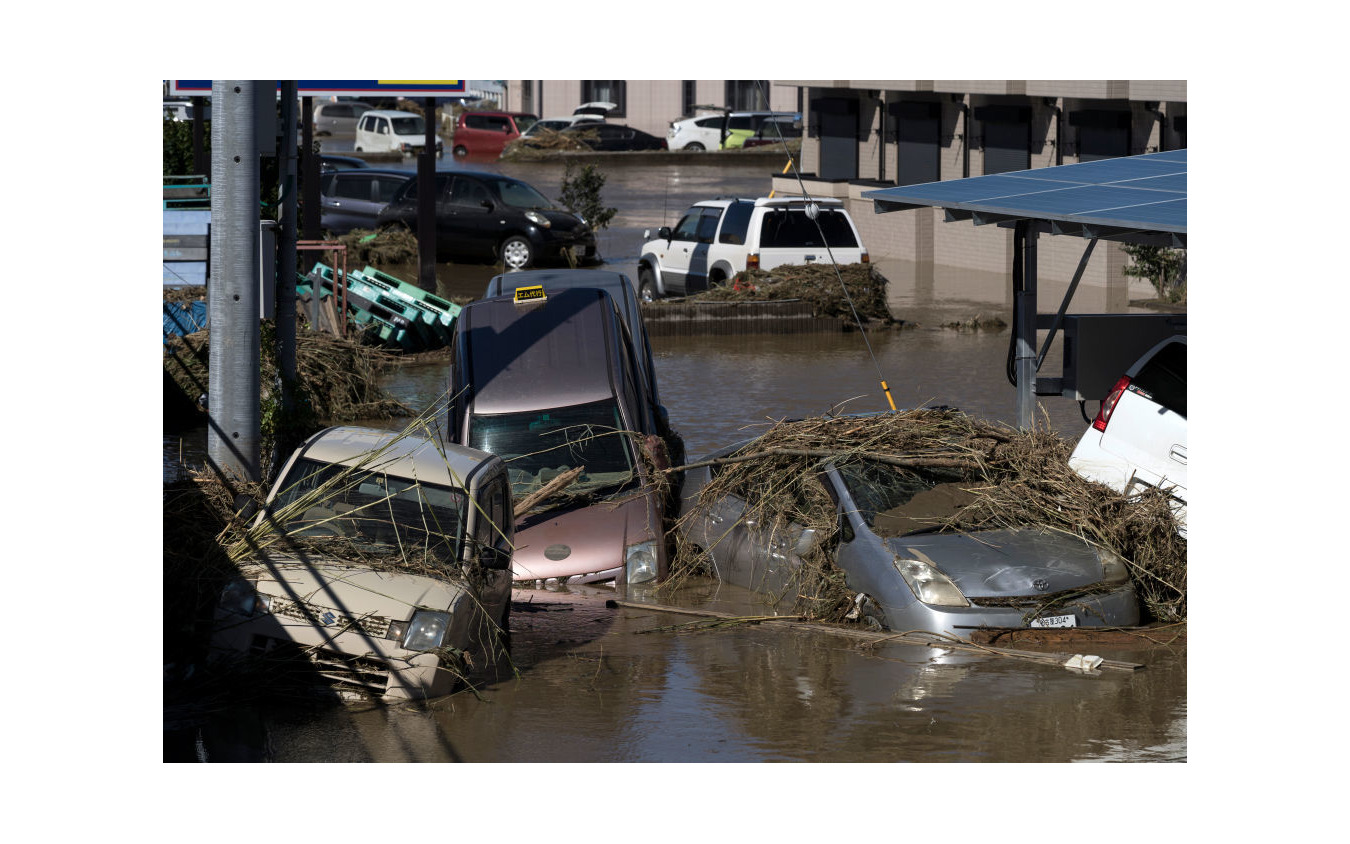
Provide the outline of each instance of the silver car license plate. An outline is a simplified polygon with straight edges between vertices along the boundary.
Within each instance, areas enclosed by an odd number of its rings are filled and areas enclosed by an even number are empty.
[[[1069,614],[1065,615],[1050,616],[1038,618],[1031,621],[1029,626],[1035,628],[1072,628],[1076,627],[1076,616]]]

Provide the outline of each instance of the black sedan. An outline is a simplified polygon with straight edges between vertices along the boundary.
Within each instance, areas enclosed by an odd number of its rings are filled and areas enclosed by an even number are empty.
[[[666,140],[627,126],[605,123],[581,122],[561,130],[561,134],[574,138],[595,151],[626,151],[663,150],[667,148]]]
[[[456,255],[494,258],[510,269],[525,268],[544,258],[557,258],[570,247],[579,261],[595,259],[596,249],[595,231],[579,216],[565,210],[524,181],[492,173],[456,170],[435,173],[436,211],[436,250],[439,257]],[[379,216],[379,227],[400,226],[416,232],[418,213],[418,179],[410,177]]]
[[[341,235],[355,228],[370,229],[377,228],[380,213],[393,198],[403,184],[413,177],[412,172],[369,168],[360,169],[325,171],[320,178],[321,227],[332,234]]]

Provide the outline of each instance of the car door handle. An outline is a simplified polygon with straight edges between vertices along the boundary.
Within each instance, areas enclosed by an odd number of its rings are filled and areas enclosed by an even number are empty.
[[[1187,463],[1187,450],[1185,446],[1175,444],[1171,446],[1170,455],[1171,459],[1184,465]]]

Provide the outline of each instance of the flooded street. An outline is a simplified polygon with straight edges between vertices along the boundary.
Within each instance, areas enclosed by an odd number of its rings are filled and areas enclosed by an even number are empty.
[[[895,643],[867,644],[840,635],[761,625],[689,631],[691,617],[642,608],[606,606],[606,599],[696,607],[739,615],[761,615],[765,610],[752,593],[704,580],[670,591],[579,586],[569,591],[519,590],[510,617],[516,675],[424,705],[334,704],[316,708],[229,711],[165,735],[165,761],[745,762],[1185,761],[1187,757],[1187,663],[1185,647],[1087,645],[1091,654],[1147,665],[1142,671],[1081,674],[1062,667]],[[960,301],[894,315],[919,328],[826,334],[652,337],[661,399],[692,461],[777,419],[887,409],[878,381],[887,380],[897,406],[947,405],[990,420],[1015,420],[1015,393],[1004,375],[1010,332],[964,332],[939,327],[938,318],[994,314],[1010,320],[1002,301]],[[782,163],[769,158],[730,164],[728,155],[706,163],[605,165],[604,201],[620,212],[598,241],[605,267],[634,275],[643,228],[673,223],[691,202],[722,194],[763,195]],[[448,368],[440,363],[400,367],[385,380],[394,396],[419,411],[437,401],[447,388]],[[556,197],[562,165],[451,161],[448,156],[438,166],[496,170],[525,180]],[[441,265],[441,295],[479,295],[496,269],[489,265]],[[164,434],[164,480],[203,458],[205,433]],[[1077,404],[1057,397],[1040,400],[1050,427],[1072,441],[1087,427]],[[1059,351],[1053,348],[1044,369],[1056,373]]]

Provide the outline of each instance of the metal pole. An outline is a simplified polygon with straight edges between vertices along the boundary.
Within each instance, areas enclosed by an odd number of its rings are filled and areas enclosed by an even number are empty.
[[[204,141],[205,111],[206,97],[194,96],[191,101],[193,113],[192,124],[193,174],[205,176],[209,175],[210,162],[206,153]]]
[[[1035,397],[1034,389],[1035,385],[1036,293],[1036,245],[1038,233],[1027,220],[1016,222],[1015,238],[1021,241],[1022,283],[1016,294],[1016,337],[1015,370],[1017,397],[1016,407],[1019,429],[1030,430],[1034,423]]]
[[[210,235],[213,275],[208,286],[208,308],[210,325],[208,459],[221,475],[252,481],[259,481],[260,415],[259,399],[260,357],[258,259],[259,253],[259,164],[254,126],[253,81],[214,81],[212,86],[211,227]]]
[[[280,175],[282,196],[279,253],[277,263],[279,278],[276,287],[276,327],[283,413],[288,419],[295,406],[295,398],[291,388],[297,376],[296,292],[297,254],[296,250],[298,201],[296,116],[297,112],[297,82],[293,80],[281,82],[283,133]],[[283,455],[290,449],[291,443],[278,443]]]
[[[424,145],[418,159],[417,175],[418,181],[418,205],[419,285],[425,290],[437,290],[435,268],[436,256],[435,193],[435,151],[436,129],[434,122],[435,100],[431,97],[425,97],[424,102],[425,130]]]
[[[313,152],[313,97],[305,96],[302,103],[302,158],[303,174],[302,179],[304,195],[303,203],[306,210],[303,228],[303,237],[307,240],[316,240],[320,238],[321,224],[321,214],[319,194],[320,157]]]

